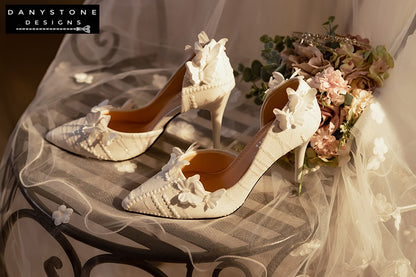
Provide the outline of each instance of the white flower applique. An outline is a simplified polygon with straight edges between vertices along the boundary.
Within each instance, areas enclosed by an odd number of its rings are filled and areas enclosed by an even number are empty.
[[[269,89],[265,91],[266,95],[270,90],[272,90],[276,88],[280,85],[286,81],[286,80],[283,75],[279,72],[276,71],[272,73],[272,75],[269,80],[268,85]]]
[[[72,208],[68,208],[64,205],[60,205],[57,210],[52,213],[52,218],[54,221],[55,226],[61,225],[63,223],[68,223],[70,220],[71,215],[73,214],[73,210]]]
[[[290,255],[293,256],[303,256],[307,255],[311,253],[317,249],[321,246],[321,244],[320,240],[316,239],[315,239],[311,241],[303,244],[294,250],[290,252]]]
[[[128,161],[123,161],[125,162],[117,163],[116,162],[115,166],[119,172],[122,172],[133,173],[137,167],[137,165],[132,162]]]
[[[179,148],[178,147],[174,147],[170,156],[170,159],[167,164],[162,167],[161,171],[165,179],[165,181],[173,181],[178,178],[180,177],[180,169],[189,164],[189,161],[181,158],[186,154],[188,154],[194,151],[198,146],[196,143],[194,143],[184,152]]]
[[[90,84],[93,82],[93,75],[85,73],[77,73],[73,76],[74,78],[76,83],[83,84],[81,83]]]
[[[113,140],[117,138],[116,133],[108,132],[107,127],[111,119],[111,115],[106,115],[105,112],[107,112],[114,107],[110,106],[112,105],[108,105],[108,100],[104,100],[98,105],[92,108],[90,112],[86,116],[87,124],[81,128],[83,132],[87,137],[87,141],[89,145],[93,145],[97,141],[102,141],[107,146],[111,144]]]
[[[385,155],[388,151],[388,149],[382,137],[379,137],[374,140],[373,154],[374,154],[370,159],[368,164],[367,165],[367,169],[370,170],[377,170],[385,159]]]
[[[225,53],[225,45],[228,39],[224,38],[218,41],[218,42],[213,39],[210,40],[205,32],[201,32],[198,36],[198,42],[195,42],[193,50],[195,54],[194,58],[186,63],[187,72],[184,79],[193,86],[198,86],[204,84],[211,84],[215,80],[222,77],[218,72],[223,68],[219,65],[229,60],[228,59]],[[188,45],[184,49],[189,52],[193,48]]]
[[[296,126],[301,126],[304,122],[304,109],[306,109],[308,105],[312,104],[316,94],[316,89],[310,89],[304,94],[291,88],[287,88],[288,102],[282,110],[275,108],[273,111],[279,124],[279,128],[283,130],[296,128]]]
[[[375,102],[370,105],[371,115],[372,119],[375,121],[379,124],[380,124],[384,121],[385,115],[379,103]]]
[[[203,204],[205,210],[215,208],[218,202],[223,195],[227,191],[224,189],[220,189],[213,192],[208,192],[204,189],[203,185],[200,181],[200,176],[196,174],[186,179],[179,179],[175,182],[180,192],[178,195],[178,199],[181,204],[186,205],[190,205],[194,207],[198,205]]]
[[[175,185],[179,192],[177,196],[178,200],[181,205],[189,205],[195,207],[199,205],[204,205],[204,210],[215,208],[218,201],[226,191],[225,189],[220,189],[214,192],[209,192],[205,190],[203,185],[200,181],[200,176],[197,174],[187,178],[182,174],[181,170],[184,166],[189,165],[189,161],[188,161],[182,157],[194,151],[199,146],[195,142],[184,152],[178,147],[173,148],[170,159],[166,165],[161,168],[162,175],[165,181]]]

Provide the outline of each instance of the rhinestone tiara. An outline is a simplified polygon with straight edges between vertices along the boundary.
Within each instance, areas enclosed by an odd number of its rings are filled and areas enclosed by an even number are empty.
[[[301,32],[296,32],[292,33],[292,39],[298,42],[302,45],[306,45],[316,47],[330,48],[326,44],[329,42],[333,42],[349,44],[355,46],[365,49],[371,49],[370,45],[359,41],[355,39],[346,36],[336,35],[320,34],[316,34]]]

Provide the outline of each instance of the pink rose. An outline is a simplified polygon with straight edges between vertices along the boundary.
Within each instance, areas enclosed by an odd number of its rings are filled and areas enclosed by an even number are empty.
[[[326,91],[327,96],[331,101],[334,105],[338,106],[344,103],[344,95],[348,92],[349,88],[347,81],[343,79],[341,70],[336,70],[332,67],[328,67],[321,72],[317,74],[312,78],[308,80],[309,85],[313,88],[317,88],[320,92],[325,93]]]
[[[319,157],[325,159],[329,159],[333,157],[337,154],[338,150],[338,147],[339,143],[333,135],[329,132],[328,128],[319,128],[317,132],[313,135],[310,141],[310,143],[312,147]]]

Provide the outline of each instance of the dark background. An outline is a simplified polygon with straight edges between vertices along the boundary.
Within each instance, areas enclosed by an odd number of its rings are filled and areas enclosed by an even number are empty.
[[[5,34],[5,4],[82,4],[83,1],[77,0],[57,0],[53,1],[47,0],[2,0],[0,6],[0,156],[2,156],[9,137],[16,123],[26,108],[34,97],[38,86],[49,65],[54,58],[64,35],[62,34]]]

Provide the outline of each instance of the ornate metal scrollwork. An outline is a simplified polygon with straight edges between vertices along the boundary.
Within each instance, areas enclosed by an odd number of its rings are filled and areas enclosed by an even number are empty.
[[[70,39],[71,46],[73,53],[78,59],[80,61],[84,64],[89,65],[93,65],[101,63],[105,64],[107,62],[113,58],[117,51],[119,47],[120,41],[120,36],[115,32],[104,27],[105,28],[101,28],[100,33],[92,36],[92,41],[98,49],[104,49],[104,54],[100,57],[93,59],[87,56],[87,53],[83,53],[79,45],[79,38],[85,38],[78,35],[72,35]],[[106,37],[109,33],[111,40],[107,39]]]
[[[90,276],[91,271],[95,266],[106,263],[112,263],[123,264],[133,266],[141,269],[146,271],[154,276],[162,277],[166,277],[168,276],[154,265],[145,261],[139,259],[135,257],[131,258],[132,257],[127,257],[111,254],[103,254],[90,258],[85,264],[82,270],[81,277],[85,277]]]
[[[56,256],[52,256],[44,262],[44,269],[48,277],[59,277],[58,272],[57,274],[56,269],[58,269],[62,268],[63,264],[61,259],[58,259],[60,258]]]
[[[47,219],[40,214],[33,210],[27,209],[22,209],[11,214],[2,227],[1,231],[0,252],[3,257],[5,252],[6,243],[9,235],[14,225],[18,219],[25,218],[29,218],[40,224],[49,234],[53,236],[55,240],[59,243],[65,252],[69,259],[73,268],[74,276],[79,276],[81,272],[81,263],[74,249],[71,244],[68,240],[62,233],[57,226],[54,226],[52,220],[49,218]],[[62,268],[62,261],[57,257],[53,256],[44,262],[44,268],[46,273],[48,277],[58,276],[56,269]],[[3,276],[7,276],[6,270],[4,269]]]
[[[231,267],[240,269],[245,275],[247,277],[251,277],[252,275],[249,268],[243,264],[235,260],[229,259],[227,259],[219,264],[214,270],[212,276],[214,277],[218,277],[222,270],[226,269],[227,268],[231,268]]]

